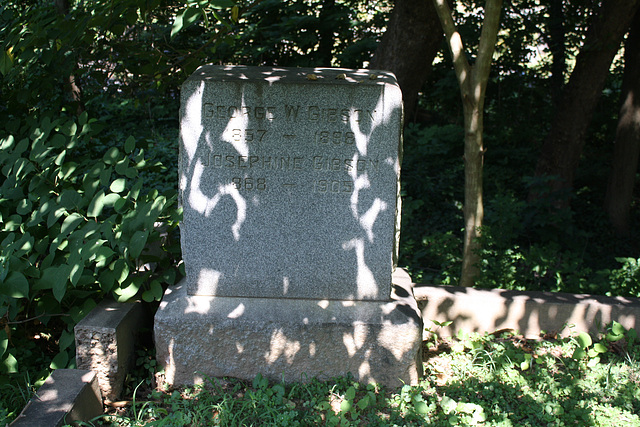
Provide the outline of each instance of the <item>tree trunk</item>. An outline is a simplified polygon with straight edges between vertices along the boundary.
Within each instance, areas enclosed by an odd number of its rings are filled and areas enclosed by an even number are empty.
[[[549,47],[552,57],[550,85],[554,105],[557,105],[561,91],[564,85],[564,80],[566,69],[566,54],[564,21],[563,0],[550,0],[549,13],[549,31],[548,33]]]
[[[423,0],[396,0],[387,28],[371,62],[371,68],[392,71],[396,76],[403,93],[403,97],[405,108],[405,116],[408,121],[413,119],[415,114],[419,92],[427,78],[433,61],[441,45],[443,34],[438,17],[432,2]]]
[[[462,99],[464,115],[465,139],[464,157],[465,161],[465,193],[464,210],[465,230],[462,269],[460,286],[473,286],[479,272],[480,256],[479,252],[480,244],[479,240],[484,213],[483,208],[483,112],[485,95],[494,50],[498,33],[502,2],[501,0],[487,0],[484,10],[484,20],[480,37],[477,57],[474,65],[470,66],[465,54],[461,38],[454,24],[449,6],[445,0],[433,0],[450,48]]]
[[[549,191],[554,198],[556,207],[567,207],[569,203],[568,193],[573,185],[574,175],[579,163],[585,140],[585,136],[594,110],[600,97],[612,61],[616,53],[639,4],[639,0],[610,0],[603,3],[599,12],[587,33],[584,45],[576,59],[576,64],[569,81],[563,91],[550,131],[543,144],[536,168],[536,176],[547,176],[552,178],[549,182]],[[530,194],[535,198],[538,194]]]
[[[465,130],[465,145],[464,149],[465,177],[464,205],[463,210],[465,225],[461,276],[459,285],[467,287],[474,286],[476,278],[480,271],[481,256],[479,252],[481,248],[479,240],[484,216],[483,203],[483,160],[484,156],[483,139],[483,106],[475,102],[469,102],[470,97],[466,97],[467,102],[463,101],[463,110]],[[477,123],[476,127],[472,123]]]
[[[70,7],[68,0],[55,0],[55,4],[58,14],[66,16],[69,13]]]
[[[325,0],[322,5],[319,17],[320,18],[321,26],[319,34],[319,43],[317,53],[320,66],[330,67],[333,56],[333,49],[335,38],[332,26],[326,25],[327,21],[331,22],[329,17],[335,7],[335,0]]]
[[[74,74],[70,73],[65,79],[63,84],[64,88],[68,93],[72,101],[76,108],[76,113],[78,116],[85,111],[85,106],[82,97],[82,92],[79,83],[78,83]],[[67,17],[70,12],[70,5],[68,0],[55,0],[55,4],[57,12],[60,16]]]
[[[625,65],[621,97],[621,106],[616,134],[612,165],[605,201],[606,209],[615,231],[622,236],[628,235],[630,226],[630,212],[640,150],[640,9],[635,15],[625,46]]]

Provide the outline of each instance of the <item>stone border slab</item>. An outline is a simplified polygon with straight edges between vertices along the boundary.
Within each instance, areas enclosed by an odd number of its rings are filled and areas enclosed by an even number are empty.
[[[569,325],[573,325],[574,331],[583,331],[595,334],[601,331],[604,326],[614,320],[620,323],[626,328],[640,328],[640,298],[609,297],[581,294],[574,294],[543,292],[521,292],[497,289],[490,290],[447,286],[435,286],[415,285],[414,294],[418,302],[426,328],[433,326],[431,319],[439,322],[452,321],[449,326],[438,328],[438,336],[454,336],[458,330],[482,333],[506,329],[513,329],[528,338],[539,338],[541,331],[563,333],[570,333]]]
[[[59,369],[54,371],[38,390],[35,396],[31,399],[18,417],[10,426],[15,427],[55,427],[79,421],[88,421],[103,414],[102,398],[96,374],[92,371],[71,369]]]
[[[144,310],[141,304],[131,303],[119,303],[112,300],[104,300],[74,327],[76,346],[76,362],[78,368],[92,370],[96,372],[103,395],[107,400],[116,400],[121,393],[127,372],[131,367],[134,360],[134,345],[140,329],[147,325]]]

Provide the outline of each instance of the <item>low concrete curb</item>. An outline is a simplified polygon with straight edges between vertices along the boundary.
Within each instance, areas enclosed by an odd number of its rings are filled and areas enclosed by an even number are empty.
[[[102,399],[96,374],[92,371],[71,369],[58,369],[53,372],[37,392],[36,396],[32,398],[15,421],[11,425],[11,427],[57,427],[77,421],[87,421],[103,413]]]
[[[615,320],[628,329],[640,327],[640,299],[636,298],[608,297],[588,295],[541,292],[520,292],[496,289],[491,290],[446,286],[427,286],[417,284],[414,288],[414,293],[423,317],[426,328],[433,326],[432,319],[439,322],[452,321],[451,325],[437,329],[438,336],[453,336],[459,329],[468,332],[489,333],[504,329],[513,329],[528,338],[538,338],[541,331],[568,333],[572,324],[574,330],[598,334],[607,323]]]

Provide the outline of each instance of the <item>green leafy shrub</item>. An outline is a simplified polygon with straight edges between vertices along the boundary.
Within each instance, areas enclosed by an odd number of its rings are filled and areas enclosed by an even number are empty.
[[[15,119],[5,122],[0,141],[0,171],[4,179],[0,189],[0,281],[0,313],[3,328],[0,332],[0,371],[13,374],[19,370],[17,355],[22,341],[30,339],[25,328],[58,324],[49,340],[57,347],[57,354],[50,363],[51,369],[73,366],[74,348],[73,326],[105,296],[110,295],[120,301],[141,298],[148,302],[160,300],[167,285],[174,283],[178,275],[175,265],[180,254],[174,234],[179,216],[175,191],[161,194],[154,190],[144,190],[139,173],[149,167],[143,150],[138,150],[132,137],[119,146],[113,146],[98,160],[91,153],[101,126],[85,114],[76,119],[31,115],[25,122]]]
[[[617,269],[608,269],[597,271],[602,281],[607,283],[610,287],[603,289],[606,295],[613,296],[623,295],[640,296],[640,259],[619,257],[615,260],[622,265]]]

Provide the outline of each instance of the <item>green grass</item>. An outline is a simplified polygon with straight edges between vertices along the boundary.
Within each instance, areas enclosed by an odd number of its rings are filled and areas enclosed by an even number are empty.
[[[272,383],[259,375],[251,382],[234,379],[211,379],[201,386],[171,390],[141,390],[151,381],[139,378],[133,381],[141,384],[125,404],[94,421],[92,425],[133,426],[306,426],[310,425],[349,426],[430,426],[472,425],[493,426],[568,426],[581,425],[604,426],[613,425],[640,426],[640,346],[636,341],[635,331],[626,331],[614,323],[596,341],[582,333],[563,338],[547,336],[539,340],[527,340],[512,332],[482,335],[459,333],[457,338],[431,340],[425,343],[424,364],[426,375],[419,385],[392,389],[358,383],[347,377],[323,382],[314,380],[309,383]],[[149,375],[154,369],[147,365]]]

